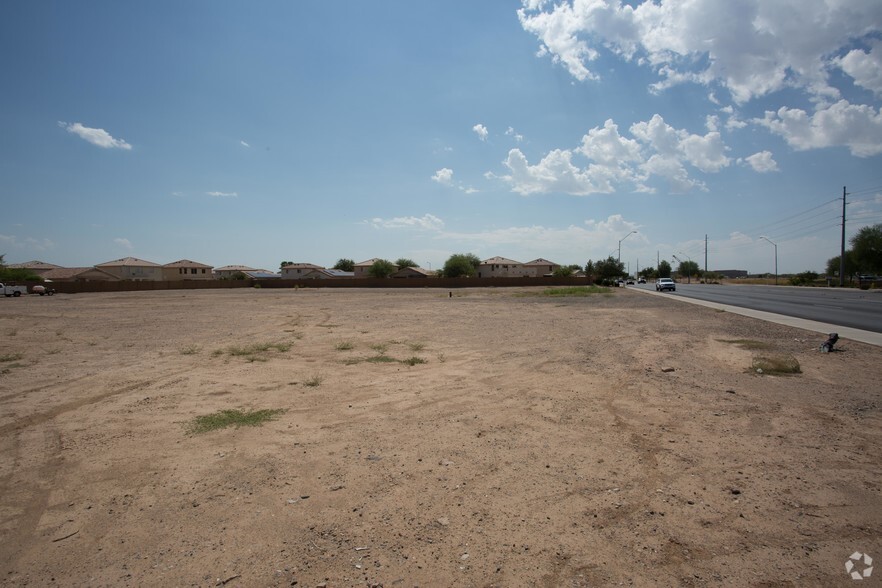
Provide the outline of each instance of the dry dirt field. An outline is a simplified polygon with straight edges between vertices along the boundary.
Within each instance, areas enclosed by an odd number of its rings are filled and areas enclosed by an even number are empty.
[[[882,349],[842,339],[835,354],[816,351],[824,336],[629,290],[588,297],[550,298],[539,288],[442,290],[229,290],[67,295],[0,300],[0,584],[12,586],[693,586],[851,586],[844,564],[854,551],[882,559]],[[192,433],[193,418],[231,409],[285,411],[261,425]],[[752,363],[758,355],[797,359],[801,374],[758,374]],[[858,586],[882,582],[882,569]]]

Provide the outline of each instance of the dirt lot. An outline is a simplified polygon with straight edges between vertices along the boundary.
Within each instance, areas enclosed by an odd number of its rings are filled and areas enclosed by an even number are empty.
[[[173,586],[600,586],[611,585],[851,586],[844,563],[856,551],[882,559],[882,349],[844,340],[835,354],[816,351],[823,336],[630,290],[579,298],[549,298],[537,289],[399,290],[263,290],[60,295],[0,300],[0,579],[3,585]],[[276,419],[258,426],[189,433],[193,418],[227,409],[283,409]],[[797,359],[801,374],[757,374],[752,362],[759,355]]]

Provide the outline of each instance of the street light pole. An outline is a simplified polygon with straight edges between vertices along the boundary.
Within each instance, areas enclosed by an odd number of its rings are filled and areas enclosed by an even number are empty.
[[[637,231],[633,230],[618,241],[618,252],[617,261],[621,262],[620,261],[621,251],[621,243],[631,235],[637,233]]]
[[[775,262],[775,285],[778,285],[778,263],[777,244],[772,241],[764,236],[760,236],[760,240],[761,239],[765,240],[774,246]]]
[[[680,254],[686,256],[690,263],[690,266],[686,266],[688,267],[687,274],[687,282],[691,284],[691,263],[692,261],[690,256],[681,251]]]

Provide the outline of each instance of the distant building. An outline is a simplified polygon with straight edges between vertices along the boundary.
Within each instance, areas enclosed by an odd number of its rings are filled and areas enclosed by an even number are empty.
[[[534,277],[540,277],[553,274],[558,269],[562,266],[543,258],[539,258],[532,261],[525,263],[524,267],[532,271]]]
[[[116,276],[122,280],[145,281],[163,281],[163,275],[162,266],[156,263],[132,257],[126,257],[124,258],[95,265],[95,267]]]
[[[254,279],[281,279],[283,275],[264,269],[259,269],[255,270],[250,270],[242,272],[249,278]]]
[[[41,277],[52,282],[77,282],[100,281],[120,281],[119,277],[96,267],[59,268],[60,267],[43,273]]]
[[[163,278],[168,281],[187,280],[209,280],[214,279],[212,271],[212,266],[185,259],[163,265]]]
[[[255,268],[242,265],[229,265],[213,269],[214,276],[219,279],[227,279],[231,278],[235,275],[240,273],[244,274],[250,271],[259,271]]]
[[[747,277],[749,273],[745,270],[712,270],[712,273],[715,273],[727,278],[732,278]]]
[[[399,269],[391,274],[390,274],[389,278],[424,278],[433,277],[437,276],[436,272],[418,267],[405,267]]]
[[[354,278],[354,272],[349,272],[341,270],[333,269],[317,268],[303,275],[301,279],[349,279]]]
[[[368,271],[373,264],[378,261],[382,261],[378,258],[373,258],[354,264],[354,278],[366,278],[371,277],[368,272]]]
[[[41,261],[34,260],[34,261],[6,265],[5,267],[9,269],[24,269],[41,276],[45,273],[52,270],[61,268],[61,266]]]
[[[284,279],[301,279],[314,270],[325,269],[321,266],[309,263],[290,263],[292,264],[287,264],[281,267],[281,274]]]
[[[528,277],[534,275],[534,270],[527,267],[521,262],[497,256],[482,261],[477,269],[477,277],[481,278],[502,277]]]

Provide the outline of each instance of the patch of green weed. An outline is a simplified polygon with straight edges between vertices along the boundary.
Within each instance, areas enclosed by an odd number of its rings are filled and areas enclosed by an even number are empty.
[[[754,358],[752,364],[752,370],[759,372],[761,369],[763,374],[779,375],[794,374],[801,373],[800,365],[797,359],[790,355],[779,354],[777,355],[759,356]]]
[[[257,426],[274,419],[279,415],[285,412],[284,409],[266,409],[251,411],[243,411],[236,409],[230,409],[196,417],[187,424],[187,432],[191,434],[199,434],[230,427]]]

